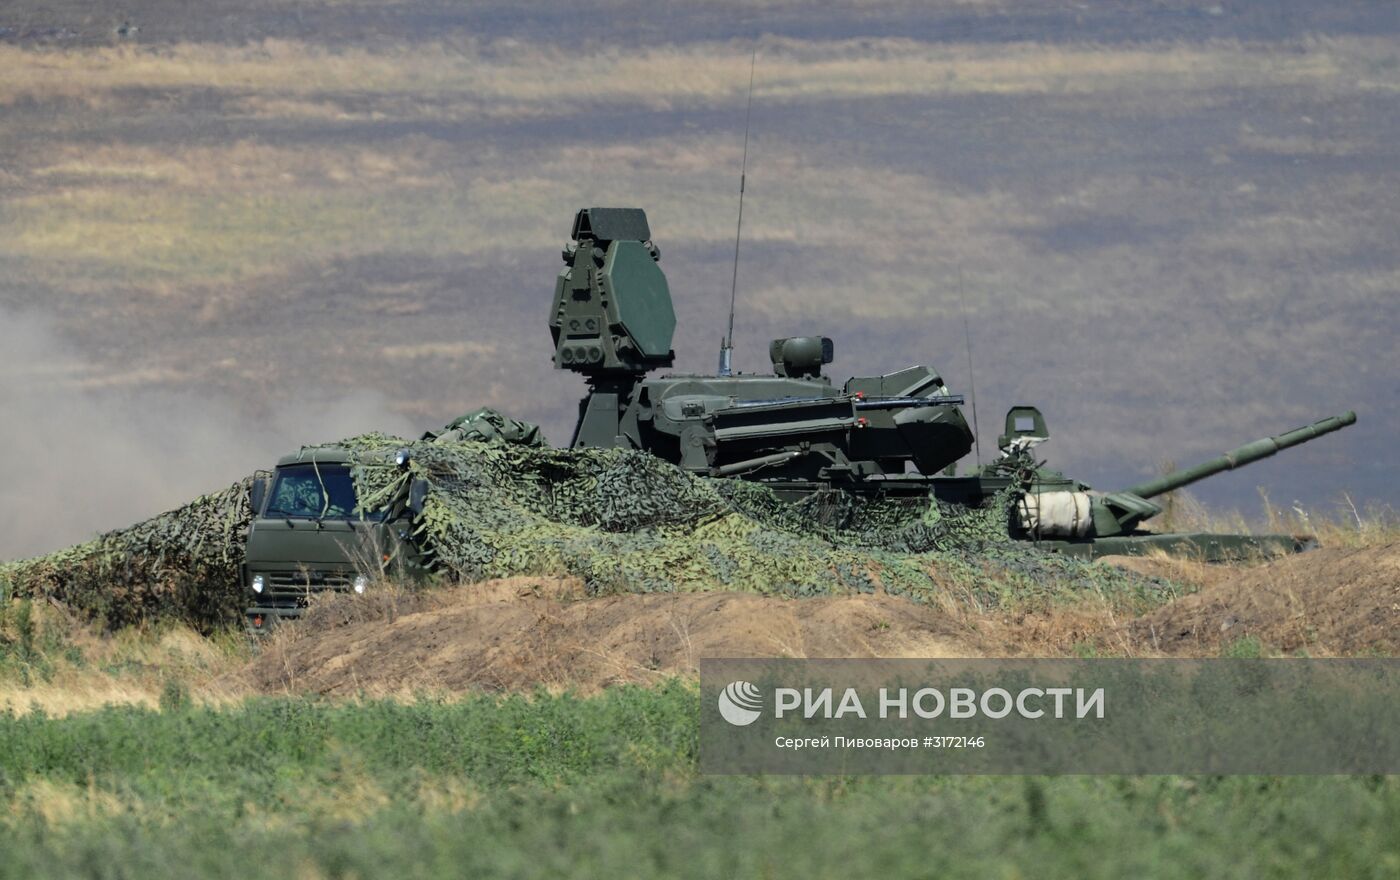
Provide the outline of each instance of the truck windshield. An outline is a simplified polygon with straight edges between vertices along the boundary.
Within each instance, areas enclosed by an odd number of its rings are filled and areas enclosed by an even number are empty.
[[[356,497],[348,466],[333,464],[312,465],[308,463],[280,467],[277,472],[265,513],[267,517],[284,517],[318,519],[359,519],[360,515],[355,511]],[[385,511],[365,512],[364,518],[370,520],[382,519]]]

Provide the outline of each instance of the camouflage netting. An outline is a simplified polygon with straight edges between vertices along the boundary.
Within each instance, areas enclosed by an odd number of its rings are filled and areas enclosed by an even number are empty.
[[[249,478],[224,490],[201,497],[181,507],[122,530],[106,533],[91,541],[45,556],[16,563],[0,564],[0,597],[50,598],[79,613],[112,628],[136,622],[171,617],[206,626],[238,619],[242,609],[239,575],[249,521]]]
[[[1134,594],[1147,599],[1167,586],[1104,566],[1044,553],[1006,537],[1004,504],[977,510],[921,499],[860,499],[836,491],[788,505],[757,483],[694,477],[644,452],[625,450],[563,450],[474,443],[414,444],[407,473],[388,464],[400,442],[371,434],[346,443],[386,463],[355,469],[361,498],[390,494],[414,475],[426,478],[432,485],[419,528],[444,570],[456,578],[475,579],[523,574],[570,574],[580,576],[592,593],[727,589],[793,596],[884,590],[926,600],[945,590],[988,604],[1066,589]]]
[[[432,486],[416,533],[444,578],[469,580],[525,574],[576,574],[593,594],[730,589],[793,597],[883,590],[925,601],[947,594],[985,606],[1068,591],[1092,591],[1149,600],[1169,586],[1109,567],[1050,555],[1005,537],[1003,506],[975,510],[919,499],[859,499],[833,492],[788,505],[756,483],[695,477],[642,452],[626,450],[563,450],[508,443],[410,441],[367,434],[338,444],[359,452],[361,463],[353,471],[359,497],[370,506],[401,491],[413,477],[425,477]],[[236,574],[247,518],[245,484],[76,548],[0,569],[13,594],[51,595],[112,625],[170,613],[205,625],[236,618],[240,601]],[[394,465],[394,454],[405,447],[413,453],[407,470]]]

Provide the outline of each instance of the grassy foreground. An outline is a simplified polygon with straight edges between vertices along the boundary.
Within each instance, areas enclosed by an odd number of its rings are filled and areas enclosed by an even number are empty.
[[[656,877],[847,877],[858,876],[1017,877],[1390,877],[1400,869],[1400,785],[1392,778],[971,777],[807,778],[702,777],[697,772],[697,695],[693,685],[674,681],[655,689],[619,688],[598,696],[472,697],[459,701],[333,703],[291,699],[256,699],[219,708],[193,708],[172,691],[161,710],[116,707],[64,717],[0,714],[0,876],[415,877],[501,876]]]

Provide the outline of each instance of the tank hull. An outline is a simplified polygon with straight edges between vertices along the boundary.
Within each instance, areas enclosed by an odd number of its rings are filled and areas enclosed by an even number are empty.
[[[1138,557],[1161,553],[1213,563],[1260,560],[1304,551],[1316,547],[1316,539],[1310,536],[1279,534],[1254,535],[1213,533],[1162,533],[1108,537],[1079,541],[1045,540],[1036,542],[1036,546],[1047,551],[1077,558],[1093,559],[1114,556],[1131,556]]]

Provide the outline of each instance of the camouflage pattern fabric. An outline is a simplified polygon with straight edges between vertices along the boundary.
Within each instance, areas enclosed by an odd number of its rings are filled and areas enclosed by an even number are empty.
[[[431,486],[414,538],[429,551],[439,578],[452,581],[532,574],[579,576],[591,594],[731,590],[796,597],[882,590],[924,602],[946,597],[985,606],[1091,591],[1149,604],[1167,596],[1174,587],[1111,567],[1047,554],[1006,537],[1006,504],[973,510],[924,499],[861,499],[837,492],[822,493],[795,504],[783,503],[759,483],[696,477],[639,450],[563,450],[525,443],[404,439],[375,434],[340,442],[358,456],[352,474],[362,506],[373,509],[401,496],[414,477],[425,478]],[[242,603],[238,575],[248,517],[247,481],[154,519],[53,555],[0,567],[0,587],[9,595],[50,596],[112,626],[166,615],[208,627],[238,620]],[[395,465],[395,454],[406,447],[412,453],[407,469]]]
[[[166,618],[186,620],[204,628],[240,620],[243,603],[239,575],[250,517],[248,498],[251,477],[224,490],[200,497],[181,507],[125,529],[111,532],[83,544],[30,560],[0,565],[0,599],[22,598],[51,599],[87,619],[99,621],[109,628]]]
[[[500,442],[542,447],[547,445],[538,425],[510,418],[491,408],[480,408],[451,422],[440,432],[426,432],[421,439],[440,443],[469,441]]]
[[[407,472],[392,466],[391,450],[402,447],[372,436],[345,442],[365,454],[353,473],[361,499],[389,496],[414,476],[432,484],[416,537],[434,554],[437,567],[447,578],[469,580],[527,574],[576,575],[591,593],[739,590],[792,597],[882,590],[926,601],[944,594],[989,605],[1071,592],[1094,591],[1152,603],[1174,590],[1172,586],[1104,565],[1047,554],[1006,535],[1007,499],[977,511],[928,499],[863,499],[833,490],[790,505],[756,482],[699,478],[641,451],[614,449],[565,450],[471,443],[415,443]]]

